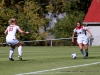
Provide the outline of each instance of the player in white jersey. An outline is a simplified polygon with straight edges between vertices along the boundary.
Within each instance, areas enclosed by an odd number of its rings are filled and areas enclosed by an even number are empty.
[[[92,34],[87,27],[82,26],[80,22],[75,23],[77,24],[75,29],[73,31],[72,38],[72,42],[74,42],[74,37],[76,32],[77,34],[77,42],[79,46],[79,48],[81,52],[84,56],[84,58],[87,58],[88,56],[88,39],[85,33],[86,33],[86,30],[90,35],[92,38]],[[85,53],[82,46],[84,45],[85,51]]]
[[[9,60],[14,61],[13,56],[14,51],[16,46],[18,46],[18,56],[21,61],[22,59],[22,47],[21,43],[17,40],[16,35],[17,30],[21,33],[28,34],[30,32],[26,32],[22,30],[18,25],[17,27],[17,20],[14,18],[13,18],[8,21],[10,25],[8,26],[4,33],[4,34],[8,35],[6,37],[6,42],[9,46],[10,45],[11,48],[9,54]]]

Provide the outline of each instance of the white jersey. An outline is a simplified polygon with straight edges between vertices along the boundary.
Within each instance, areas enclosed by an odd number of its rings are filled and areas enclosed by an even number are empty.
[[[16,33],[19,27],[20,26],[15,25],[11,25],[7,27],[8,33],[6,37],[6,43],[10,45],[14,45],[18,43],[19,42],[16,37]]]
[[[88,39],[85,33],[87,28],[88,27],[81,26],[80,28],[76,27],[74,30],[75,33],[76,31],[77,35],[77,39],[78,45],[80,43],[87,44],[88,43]]]
[[[15,39],[16,37],[16,33],[19,27],[20,26],[15,25],[11,25],[7,27],[8,33],[6,38],[11,38]]]
[[[87,28],[88,27],[81,26],[80,28],[76,27],[74,30],[74,32],[76,32],[78,37],[84,37],[85,36],[85,32]]]

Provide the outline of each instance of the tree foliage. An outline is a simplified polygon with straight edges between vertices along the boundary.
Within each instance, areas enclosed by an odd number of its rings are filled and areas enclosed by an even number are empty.
[[[22,40],[35,40],[46,39],[47,35],[48,37],[49,32],[45,29],[48,25],[48,22],[49,20],[45,18],[44,14],[48,12],[53,12],[55,13],[60,12],[58,13],[66,12],[67,14],[65,18],[58,21],[58,22],[53,29],[50,30],[50,32],[53,32],[55,34],[56,38],[63,37],[70,37],[73,29],[75,26],[75,22],[79,20],[81,20],[82,21],[85,15],[92,0],[1,0],[0,3],[0,28],[1,26],[0,35],[0,39],[1,37],[4,41],[5,39],[5,35],[3,33],[6,28],[8,25],[8,21],[9,19],[14,17],[17,18],[18,22],[18,24],[23,30],[31,32],[30,33],[30,34],[26,36],[22,35],[21,35],[18,33],[17,37]],[[39,31],[42,27],[43,30],[44,28],[44,32],[40,33]]]
[[[58,0],[58,4],[60,1],[60,5],[61,3],[63,7],[62,10],[66,11],[67,13],[66,17],[58,21],[58,22],[53,29],[50,30],[50,32],[53,32],[57,39],[58,38],[62,38],[71,37],[73,30],[75,27],[77,21],[81,21],[82,22],[86,13],[87,10],[91,1],[92,0],[83,1],[85,0],[69,0],[71,1],[65,0]],[[62,12],[61,10],[60,12]],[[89,3],[86,3],[87,2]]]
[[[79,13],[75,13],[67,15],[66,17],[60,20],[59,21],[52,30],[49,31],[52,32],[55,34],[56,38],[67,38],[71,37],[74,27],[75,29],[76,22],[82,20],[84,15],[81,11],[79,16]],[[76,16],[76,14],[77,14],[77,15]]]

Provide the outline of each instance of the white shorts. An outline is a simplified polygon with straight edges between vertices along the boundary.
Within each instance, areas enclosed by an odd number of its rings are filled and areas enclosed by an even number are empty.
[[[15,45],[19,43],[19,42],[16,38],[14,39],[10,38],[6,38],[6,43],[9,45]]]
[[[84,44],[88,44],[88,39],[85,35],[84,37],[78,37],[77,40],[78,45],[80,43]]]

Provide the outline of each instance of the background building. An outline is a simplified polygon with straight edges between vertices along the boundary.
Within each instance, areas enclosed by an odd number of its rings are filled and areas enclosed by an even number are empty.
[[[93,39],[91,39],[91,46],[99,46],[100,44],[100,0],[92,0],[92,2],[85,17],[84,20],[84,22],[83,23],[87,25],[89,29],[92,33],[93,35]]]

